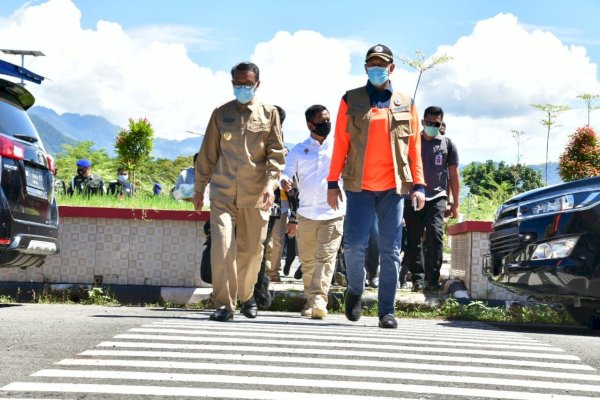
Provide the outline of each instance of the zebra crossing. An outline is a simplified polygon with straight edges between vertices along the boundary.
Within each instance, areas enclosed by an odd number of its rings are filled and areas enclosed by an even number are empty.
[[[294,400],[333,399],[363,400],[378,399],[520,399],[529,400],[550,399],[567,400],[600,398],[600,373],[577,358],[561,349],[530,338],[523,334],[502,331],[481,323],[400,319],[397,330],[380,330],[375,318],[364,318],[358,323],[351,323],[336,314],[325,320],[311,320],[284,313],[262,313],[256,321],[238,317],[231,323],[209,322],[207,312],[174,319],[160,319],[132,328],[70,358],[63,359],[20,380],[0,387],[0,399],[70,399],[155,398],[272,399]]]

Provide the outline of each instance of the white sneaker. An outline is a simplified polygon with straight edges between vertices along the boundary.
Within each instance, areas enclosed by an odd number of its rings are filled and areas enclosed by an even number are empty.
[[[312,309],[309,307],[305,307],[301,312],[301,316],[310,317],[312,317]]]
[[[312,310],[312,318],[315,319],[323,319],[327,317],[327,309],[323,307],[321,307],[315,306]]]

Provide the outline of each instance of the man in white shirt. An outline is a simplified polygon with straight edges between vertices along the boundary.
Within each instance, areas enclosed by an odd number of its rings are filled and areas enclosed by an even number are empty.
[[[335,267],[336,256],[341,243],[345,210],[345,202],[341,202],[339,209],[335,210],[327,204],[327,178],[332,157],[333,145],[326,141],[331,129],[330,113],[323,105],[313,105],[306,110],[305,115],[310,135],[308,139],[294,147],[287,156],[285,169],[282,175],[281,186],[285,191],[291,189],[292,179],[296,175],[298,183],[299,198],[297,234],[299,255],[302,266],[304,290],[307,297],[307,302],[301,315],[319,319],[327,317],[328,293]],[[291,223],[289,229],[291,235],[296,234],[296,227]]]

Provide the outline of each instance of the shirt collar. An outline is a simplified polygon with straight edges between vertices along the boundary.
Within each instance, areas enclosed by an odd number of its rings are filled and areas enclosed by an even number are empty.
[[[368,80],[366,85],[366,89],[368,94],[371,95],[375,93],[379,93],[383,92],[379,90]],[[389,84],[387,88],[382,91],[388,91],[391,95],[393,92],[392,82],[390,81],[389,81]]]
[[[323,143],[322,145],[318,140],[317,140],[313,138],[309,135],[309,136],[305,142],[307,144],[312,146],[325,147],[328,142],[326,139]]]
[[[256,101],[256,96],[254,96],[251,101],[245,104],[243,104],[235,100],[237,108],[240,110],[244,110],[246,108],[250,109],[251,111],[255,111],[256,106],[258,103],[257,99]]]

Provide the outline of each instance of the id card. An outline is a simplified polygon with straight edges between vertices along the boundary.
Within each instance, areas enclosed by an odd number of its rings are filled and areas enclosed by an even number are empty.
[[[441,153],[437,153],[435,159],[435,165],[437,166],[441,166],[443,161],[443,155]]]

